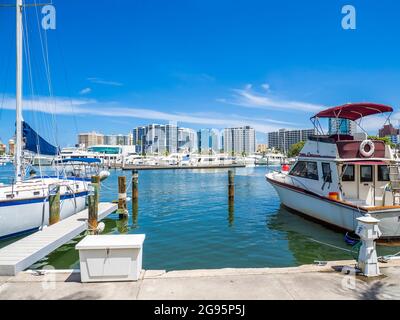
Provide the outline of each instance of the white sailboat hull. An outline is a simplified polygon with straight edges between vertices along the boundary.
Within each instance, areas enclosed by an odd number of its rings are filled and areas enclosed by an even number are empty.
[[[37,230],[49,224],[49,202],[44,199],[33,199],[35,200],[17,201],[22,204],[6,205],[0,206],[0,239],[19,235]],[[61,196],[60,209],[60,220],[64,219],[86,208],[86,192],[80,194],[76,194],[74,199],[70,194],[65,200]]]
[[[48,178],[30,179],[14,185],[0,187],[0,239],[6,238],[37,230],[49,224],[49,191],[55,186],[59,186],[60,194],[60,220],[64,219],[86,208],[86,198],[88,191],[88,182],[83,179]]]
[[[282,204],[283,204],[287,207],[307,216],[327,224],[349,231],[355,231],[357,224],[357,218],[363,216],[363,212],[354,208],[320,197],[308,194],[300,190],[296,190],[290,187],[283,186],[282,184],[275,183],[270,179],[268,179],[279,195]],[[395,210],[390,212],[370,212],[371,215],[380,220],[379,227],[382,232],[382,238],[390,239],[391,238],[400,238],[400,210]]]

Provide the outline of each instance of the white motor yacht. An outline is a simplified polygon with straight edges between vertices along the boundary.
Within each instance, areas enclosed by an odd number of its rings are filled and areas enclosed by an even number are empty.
[[[379,227],[382,232],[382,239],[400,238],[400,175],[399,168],[390,146],[379,140],[357,140],[353,136],[340,134],[324,135],[320,131],[320,135],[311,136],[307,142],[289,171],[271,172],[266,175],[266,179],[275,188],[283,205],[313,219],[347,231],[355,231],[357,224],[357,218],[368,214],[380,220]],[[316,128],[320,127],[319,118],[330,118],[347,119],[355,122],[359,125],[363,117],[376,114],[381,114],[394,111],[391,107],[379,104],[369,103],[355,103],[331,108],[318,113],[312,119]]]

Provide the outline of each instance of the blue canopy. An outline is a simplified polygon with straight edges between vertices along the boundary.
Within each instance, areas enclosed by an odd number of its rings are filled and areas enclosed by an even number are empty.
[[[62,161],[57,161],[63,163],[72,162],[76,162],[93,163],[100,163],[101,161],[100,159],[94,158],[68,158],[64,159],[60,160]]]
[[[24,149],[27,150],[43,155],[57,155],[59,150],[57,150],[59,149],[48,142],[39,135],[25,122],[23,122],[23,135],[25,146],[24,144]]]

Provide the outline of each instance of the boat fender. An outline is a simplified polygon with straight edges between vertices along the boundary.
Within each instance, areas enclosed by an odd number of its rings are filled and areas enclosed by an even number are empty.
[[[375,149],[375,145],[374,144],[372,141],[367,139],[361,142],[359,150],[362,156],[367,157],[371,157],[374,153]],[[369,148],[369,150],[367,152],[366,147],[367,145]]]

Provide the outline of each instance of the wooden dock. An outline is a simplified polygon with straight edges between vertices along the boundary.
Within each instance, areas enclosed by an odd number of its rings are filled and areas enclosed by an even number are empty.
[[[121,168],[124,170],[171,170],[184,169],[189,170],[210,169],[223,169],[238,168],[242,168],[246,166],[243,164],[230,164],[228,165],[219,165],[197,166],[176,166],[172,165],[168,166],[154,166],[132,165],[125,165]]]
[[[33,264],[46,256],[50,253],[80,234],[87,229],[88,208],[78,213],[42,230],[28,236],[5,247],[0,250],[0,276],[13,276],[29,267]],[[117,205],[110,203],[99,203],[98,219],[100,220],[117,210]]]

